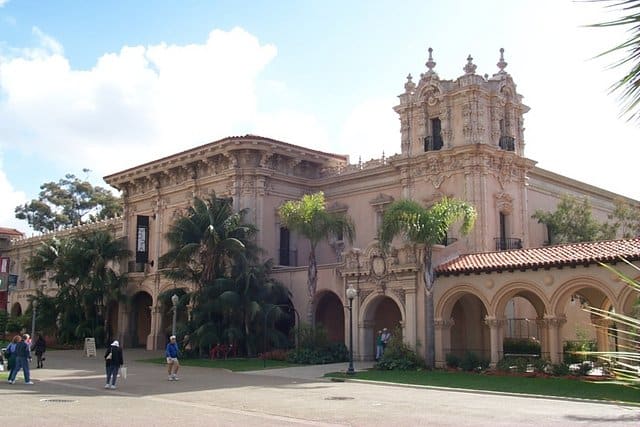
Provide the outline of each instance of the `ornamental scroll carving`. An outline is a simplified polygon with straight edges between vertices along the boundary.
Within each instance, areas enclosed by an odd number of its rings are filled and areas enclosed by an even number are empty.
[[[496,202],[496,207],[497,211],[508,215],[512,213],[513,207],[512,205],[513,199],[509,194],[502,192],[493,195]]]

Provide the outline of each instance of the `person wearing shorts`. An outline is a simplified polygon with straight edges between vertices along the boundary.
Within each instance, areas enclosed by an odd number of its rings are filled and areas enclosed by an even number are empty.
[[[179,366],[178,353],[179,353],[175,335],[170,336],[170,341],[167,345],[165,354],[167,362],[168,372],[168,381],[176,381],[179,379],[177,375],[180,365]]]

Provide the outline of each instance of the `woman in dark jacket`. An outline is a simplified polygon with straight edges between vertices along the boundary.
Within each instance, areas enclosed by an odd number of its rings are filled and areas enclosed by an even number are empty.
[[[124,363],[123,358],[123,354],[122,350],[119,345],[119,342],[116,340],[108,347],[104,357],[106,364],[106,384],[104,388],[115,389],[116,385],[117,376],[120,368]]]
[[[40,334],[39,334],[33,348],[35,353],[37,357],[37,368],[43,368],[43,362],[45,361],[44,354],[46,351],[46,342],[42,335]]]

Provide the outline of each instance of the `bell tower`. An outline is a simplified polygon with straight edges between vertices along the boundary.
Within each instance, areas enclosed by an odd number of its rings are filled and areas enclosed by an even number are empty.
[[[477,67],[474,63],[470,54],[463,68],[464,74],[454,80],[442,80],[434,70],[436,63],[433,58],[433,49],[428,49],[427,71],[421,74],[418,83],[413,82],[413,78],[410,73],[404,86],[405,90],[399,97],[400,103],[394,109],[399,115],[401,126],[401,153],[414,157],[426,152],[437,151],[477,144],[485,144],[500,150],[512,151],[520,156],[524,156],[523,115],[530,109],[521,102],[522,98],[516,91],[516,86],[511,77],[505,70],[507,63],[504,59],[504,49],[500,49],[500,58],[497,64],[499,70],[490,77],[476,74]]]

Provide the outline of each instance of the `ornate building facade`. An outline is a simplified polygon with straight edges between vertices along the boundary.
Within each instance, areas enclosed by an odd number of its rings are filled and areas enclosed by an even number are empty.
[[[389,254],[382,253],[375,238],[385,207],[397,199],[410,198],[429,206],[446,195],[464,200],[476,207],[479,219],[469,235],[461,236],[454,227],[434,252],[437,270],[435,301],[436,315],[436,363],[443,365],[446,354],[474,351],[496,363],[501,356],[504,337],[526,336],[541,340],[544,353],[553,361],[561,360],[562,341],[576,338],[576,325],[591,323],[574,300],[630,313],[634,299],[621,282],[596,264],[600,261],[614,261],[619,254],[636,261],[640,256],[640,242],[633,240],[576,245],[544,247],[548,239],[546,228],[530,217],[536,209],[552,211],[564,194],[589,198],[595,218],[605,220],[619,198],[637,207],[639,202],[537,167],[536,162],[525,157],[524,114],[529,110],[518,93],[501,51],[495,75],[479,75],[470,55],[459,77],[451,80],[439,79],[430,48],[426,68],[416,83],[409,74],[395,110],[400,118],[399,153],[389,157],[351,165],[347,156],[327,153],[255,135],[229,137],[104,177],[106,182],[122,192],[125,207],[123,217],[96,226],[110,227],[116,235],[125,237],[135,257],[120,268],[128,273],[129,303],[110,307],[118,317],[117,334],[125,345],[159,349],[164,343],[170,308],[159,303],[158,295],[177,286],[163,276],[157,259],[169,249],[163,236],[174,219],[191,203],[193,197],[212,193],[232,197],[235,208],[249,208],[249,219],[260,230],[256,241],[276,263],[275,277],[291,289],[292,303],[298,312],[307,313],[306,265],[309,243],[280,226],[277,210],[282,203],[316,191],[324,191],[330,210],[347,212],[356,222],[357,238],[353,245],[334,239],[318,249],[318,285],[314,300],[314,322],[323,324],[333,339],[348,341],[347,286],[352,285],[359,291],[353,303],[354,354],[360,360],[373,358],[376,330],[399,327],[405,341],[423,353],[425,338],[424,288],[418,248],[397,240]],[[20,277],[17,288],[10,296],[10,309],[15,315],[26,307],[27,296],[40,286],[55,293],[49,283],[30,283],[23,273],[23,262],[45,236],[14,241],[10,251],[12,272]],[[604,349],[608,344],[606,337],[591,328],[589,332]]]

